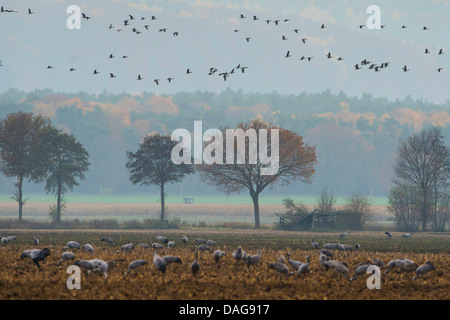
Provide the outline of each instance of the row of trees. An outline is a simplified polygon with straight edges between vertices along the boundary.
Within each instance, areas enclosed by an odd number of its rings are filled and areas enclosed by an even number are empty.
[[[23,182],[26,180],[37,183],[45,181],[45,190],[56,196],[56,207],[52,215],[54,221],[59,223],[61,218],[61,205],[63,201],[63,196],[68,190],[72,191],[74,186],[78,185],[77,179],[85,179],[84,173],[88,170],[89,164],[88,160],[89,154],[73,135],[66,133],[52,126],[49,119],[39,115],[34,115],[30,113],[19,112],[10,114],[0,122],[0,170],[6,177],[16,179],[13,199],[18,202],[19,210],[19,220],[22,221],[22,211],[26,201],[23,197]]]
[[[193,173],[198,170],[204,182],[215,186],[228,194],[248,190],[253,201],[255,218],[255,228],[260,228],[259,205],[259,194],[276,183],[288,184],[294,181],[311,182],[316,162],[315,148],[304,143],[302,137],[290,131],[260,120],[238,124],[236,131],[244,137],[244,164],[239,164],[238,140],[237,135],[233,137],[234,156],[233,164],[224,165],[216,163],[195,165],[191,163],[177,165],[172,160],[172,153],[179,141],[172,141],[171,136],[157,134],[144,136],[136,152],[128,151],[126,167],[130,173],[130,182],[139,185],[156,185],[160,187],[161,201],[161,221],[165,221],[165,186],[170,183],[181,182],[185,176]],[[61,207],[63,203],[63,195],[84,179],[89,166],[89,154],[74,136],[52,126],[50,120],[39,115],[35,116],[31,113],[17,112],[8,115],[0,124],[0,168],[5,177],[17,179],[13,198],[19,203],[19,220],[22,221],[22,212],[25,201],[22,188],[24,180],[37,183],[45,181],[45,191],[56,195],[56,207],[53,211],[53,221],[59,224],[61,217]],[[278,170],[271,175],[264,175],[263,171],[267,164],[259,158],[255,164],[248,160],[255,154],[260,154],[259,134],[262,129],[266,130],[268,138],[274,129],[278,130],[279,146],[277,164]],[[205,150],[209,150],[209,155],[223,163],[227,162],[227,153],[218,151],[227,150],[228,145],[226,131],[227,127],[222,129],[222,139],[216,138],[205,144]],[[245,138],[249,129],[255,129],[257,149],[252,149],[249,137]],[[265,152],[273,155],[272,143],[269,139]]]
[[[221,140],[218,136],[206,143],[204,151],[208,150],[210,156],[218,161],[212,164],[195,164],[186,164],[174,165],[171,157],[172,151],[179,142],[172,140],[170,135],[162,136],[158,134],[144,137],[136,152],[127,152],[128,161],[126,165],[130,172],[132,184],[147,185],[151,184],[160,186],[161,200],[161,220],[165,219],[165,199],[164,189],[166,184],[181,181],[185,176],[198,170],[203,181],[216,187],[227,194],[248,191],[252,199],[254,207],[255,228],[260,228],[259,203],[259,195],[267,188],[272,187],[275,183],[280,182],[285,185],[294,181],[311,182],[315,171],[313,166],[317,163],[315,148],[304,143],[302,137],[291,131],[275,126],[270,123],[259,120],[253,120],[246,123],[239,123],[235,131],[240,131],[243,135],[250,129],[254,129],[257,134],[256,138],[259,142],[261,129],[267,130],[267,137],[271,136],[272,129],[278,130],[279,148],[278,171],[270,175],[263,175],[263,169],[267,166],[259,157],[256,163],[249,161],[252,156],[259,153],[260,144],[255,150],[250,147],[250,138],[245,139],[245,160],[243,165],[238,163],[238,143],[232,142],[234,154],[233,163],[227,164],[226,154],[223,150],[229,152],[226,131],[229,127],[221,129]],[[272,140],[268,142],[267,151],[273,155]],[[190,154],[187,158],[192,160]]]
[[[213,136],[210,141],[205,143],[203,151],[219,163],[195,165],[191,162],[177,165],[172,162],[172,154],[179,141],[173,141],[170,135],[157,134],[144,136],[136,152],[128,151],[126,167],[129,171],[131,183],[139,185],[156,185],[160,188],[161,198],[161,220],[165,221],[165,185],[172,183],[181,182],[185,176],[198,172],[203,181],[228,194],[248,191],[254,203],[255,228],[260,228],[259,207],[259,194],[277,183],[286,185],[296,181],[311,183],[314,175],[317,162],[315,148],[303,142],[303,137],[291,131],[261,120],[253,120],[246,123],[239,123],[235,130],[245,137],[244,163],[239,163],[236,136],[227,143],[227,127],[221,129],[219,136]],[[22,187],[25,180],[37,183],[45,181],[45,191],[56,195],[56,205],[53,216],[55,222],[60,223],[63,195],[77,185],[79,180],[83,180],[89,167],[89,154],[82,145],[74,136],[54,127],[48,118],[30,113],[19,112],[10,114],[0,122],[0,170],[7,177],[16,179],[13,197],[19,204],[19,220],[22,220],[22,210],[25,203]],[[389,197],[389,209],[394,215],[400,230],[416,231],[421,223],[423,231],[427,230],[427,225],[431,222],[432,228],[437,231],[444,231],[449,216],[450,200],[449,182],[450,172],[450,152],[444,141],[440,126],[421,131],[399,141],[397,160],[394,166],[395,175]],[[263,139],[271,137],[272,130],[277,129],[279,138],[278,169],[274,174],[266,175],[262,173],[267,165],[257,157],[257,163],[251,163],[250,158],[259,153],[260,143],[256,149],[251,149],[250,141],[252,137],[246,135],[250,128],[255,130],[258,143],[260,138],[259,133],[264,128],[268,134]],[[349,197],[348,210],[359,213],[361,227],[369,216],[367,197],[360,196]],[[328,212],[332,210],[335,199],[331,191],[323,190],[317,209]],[[229,144],[234,147],[234,160],[232,164],[221,165],[228,162],[226,151]],[[267,154],[274,152],[270,139],[267,146]]]
[[[129,180],[129,173],[125,166],[127,150],[135,151],[137,143],[145,133],[156,131],[166,134],[178,128],[191,128],[194,121],[201,119],[205,127],[212,128],[229,125],[234,127],[239,121],[261,117],[280,127],[291,130],[302,136],[311,145],[315,145],[320,161],[315,167],[314,184],[293,183],[279,190],[284,195],[295,194],[300,187],[303,194],[313,195],[318,194],[323,186],[328,185],[340,194],[350,194],[355,186],[360,185],[365,192],[372,189],[374,195],[381,196],[389,193],[393,171],[393,164],[399,136],[412,135],[416,129],[437,123],[441,123],[447,146],[450,142],[450,124],[446,119],[450,105],[450,101],[437,105],[422,100],[400,99],[391,101],[366,94],[354,98],[343,93],[336,94],[330,91],[285,95],[274,92],[266,93],[252,93],[239,90],[225,90],[219,93],[206,91],[182,92],[160,96],[146,91],[138,95],[123,93],[114,94],[106,91],[99,94],[89,94],[85,92],[57,92],[47,89],[25,92],[12,89],[0,94],[0,119],[4,119],[7,114],[20,111],[49,116],[53,125],[75,135],[90,153],[90,169],[77,191],[84,193],[95,193],[101,189],[116,193],[141,193],[140,188],[134,188]],[[197,173],[184,178],[183,184],[193,186],[189,190],[189,195],[208,194],[217,194],[216,189],[204,184]],[[10,188],[2,174],[0,180],[0,193],[8,193]],[[40,192],[41,185],[26,184],[27,191]],[[176,185],[171,185],[165,190],[174,193],[181,189]],[[277,195],[276,188],[266,193]],[[151,187],[151,192],[158,192],[157,188]]]

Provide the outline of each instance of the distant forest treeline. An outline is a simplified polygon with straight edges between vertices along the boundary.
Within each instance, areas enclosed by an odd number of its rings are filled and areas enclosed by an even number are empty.
[[[240,122],[245,122],[253,118],[261,118],[302,135],[307,143],[315,146],[318,162],[313,185],[297,184],[265,191],[263,195],[272,193],[306,195],[318,194],[325,185],[337,195],[348,195],[354,191],[381,196],[388,194],[393,174],[393,165],[399,138],[431,125],[441,125],[448,146],[450,139],[450,99],[440,106],[408,97],[401,100],[390,101],[384,98],[376,98],[366,92],[360,97],[349,97],[343,93],[333,94],[330,90],[315,94],[282,95],[277,93],[246,93],[229,89],[219,93],[201,91],[193,92],[181,92],[168,96],[144,92],[136,95],[127,93],[117,94],[105,92],[95,95],[84,92],[72,93],[58,93],[49,89],[26,92],[11,89],[0,95],[0,119],[4,119],[7,114],[20,111],[42,114],[49,117],[55,126],[73,134],[84,146],[89,153],[91,166],[86,178],[74,191],[81,193],[96,193],[101,192],[128,193],[159,192],[156,187],[140,188],[129,183],[129,172],[125,167],[127,151],[136,151],[143,135],[156,131],[167,134],[178,128],[185,128],[192,132],[194,121],[203,120],[203,130],[227,126],[234,127]],[[190,195],[220,193],[212,187],[200,182],[198,175],[186,177],[182,185],[172,185],[167,188],[167,194]],[[0,175],[0,193],[12,193],[14,182]],[[43,185],[25,184],[25,192],[43,192]]]

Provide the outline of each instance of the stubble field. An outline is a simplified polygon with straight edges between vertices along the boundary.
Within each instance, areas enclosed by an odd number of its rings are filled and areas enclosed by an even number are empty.
[[[254,300],[375,299],[429,299],[448,300],[450,296],[449,258],[450,236],[427,233],[414,235],[409,239],[402,239],[399,233],[394,233],[393,239],[389,239],[381,232],[367,232],[351,233],[346,239],[340,239],[338,233],[314,233],[286,232],[274,230],[223,230],[185,229],[180,230],[112,231],[85,230],[81,231],[52,231],[2,230],[3,236],[16,235],[17,239],[12,245],[0,247],[0,299],[89,299],[208,300]],[[361,245],[360,250],[347,253],[335,252],[335,260],[347,262],[349,269],[349,277],[353,276],[355,265],[370,259],[382,259],[386,265],[390,259],[407,258],[421,265],[428,261],[433,262],[437,270],[429,273],[423,278],[412,281],[413,274],[399,274],[392,271],[382,278],[381,289],[369,290],[366,285],[367,274],[351,283],[331,270],[326,271],[319,263],[319,251],[311,247],[311,238],[315,238],[319,243],[338,242],[353,245],[357,242]],[[97,258],[107,261],[115,260],[118,264],[109,271],[107,280],[103,275],[82,273],[80,290],[69,290],[65,284],[70,275],[65,271],[72,262],[65,262],[58,266],[64,247],[69,240],[75,240],[81,244],[92,243],[95,253],[74,250],[75,259],[92,259]],[[134,251],[126,255],[115,252],[124,244],[131,242],[135,244],[157,242],[156,235],[161,235],[176,242],[176,247],[156,251],[160,256],[169,255],[179,256],[183,263],[170,265],[164,275],[153,266],[153,250],[137,246]],[[306,255],[310,256],[310,273],[300,278],[296,275],[280,277],[275,270],[267,268],[268,264],[276,261],[279,255],[287,257],[286,252],[291,252],[291,259],[306,262]],[[200,271],[196,278],[190,273],[190,265],[195,259],[194,238],[213,239],[218,244],[210,247],[212,252],[218,248],[228,253],[219,264],[214,263],[213,254],[206,251],[199,253]],[[262,247],[262,257],[258,264],[249,268],[243,264],[237,264],[230,255],[239,245],[249,254],[254,254]],[[20,255],[25,249],[49,247],[51,253],[38,269],[29,259],[19,260]],[[125,276],[129,262],[143,258],[148,264]],[[108,247],[101,239],[105,235],[114,240],[116,247]],[[184,246],[180,239],[183,233],[190,239],[188,245]],[[33,236],[41,240],[39,245],[30,245]],[[293,268],[289,265],[289,271],[294,272]]]

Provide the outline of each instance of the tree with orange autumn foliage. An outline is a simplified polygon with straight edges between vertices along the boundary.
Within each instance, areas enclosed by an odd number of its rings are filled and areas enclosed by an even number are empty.
[[[258,143],[249,143],[252,138],[251,135],[246,135],[245,142],[245,163],[240,165],[237,160],[239,143],[227,143],[227,131],[229,127],[221,129],[223,145],[223,159],[222,164],[216,162],[211,164],[204,163],[197,166],[203,181],[209,184],[214,185],[220,190],[228,194],[233,193],[239,193],[248,189],[254,205],[255,228],[260,229],[259,202],[259,196],[263,190],[279,182],[283,185],[296,181],[311,183],[315,171],[314,166],[317,162],[315,148],[303,142],[303,137],[291,131],[261,120],[252,120],[246,123],[238,123],[236,131],[240,129],[246,134],[251,128],[255,130]],[[278,156],[278,170],[272,174],[264,174],[264,169],[268,166],[257,156],[260,152],[260,139],[267,139],[267,154],[274,155],[272,133],[274,129],[278,130],[279,145]],[[226,155],[229,151],[226,145],[234,145],[234,162],[230,164],[226,162]],[[267,136],[261,136],[261,129],[267,129]],[[206,144],[205,150],[212,144],[215,140]],[[258,160],[252,164],[251,158]]]

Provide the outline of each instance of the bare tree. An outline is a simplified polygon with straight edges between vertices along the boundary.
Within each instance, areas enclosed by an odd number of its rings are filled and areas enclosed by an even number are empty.
[[[283,199],[282,202],[286,209],[286,213],[292,215],[304,215],[308,213],[308,211],[305,205],[300,202],[295,203],[290,197]]]
[[[440,127],[434,127],[430,129],[425,129],[404,139],[400,140],[397,154],[398,154],[397,162],[394,166],[395,175],[394,184],[410,184],[419,188],[421,192],[422,198],[421,205],[422,203],[421,213],[422,231],[426,231],[429,213],[431,194],[434,186],[447,181],[450,175],[450,153],[449,149],[444,142]]]
[[[323,188],[319,196],[316,200],[316,209],[321,212],[331,212],[335,210],[334,205],[336,202],[336,198],[333,192],[327,189],[329,188],[326,187],[324,188]]]
[[[448,183],[440,184],[436,183],[433,187],[431,195],[430,208],[430,212],[432,227],[434,231],[439,232],[445,232],[447,222],[450,215],[450,186]]]
[[[355,228],[359,229],[363,229],[364,224],[370,219],[372,214],[371,209],[371,202],[369,198],[360,192],[356,192],[358,193],[353,193],[347,198],[344,210],[353,214],[354,219],[352,224]]]
[[[391,188],[388,198],[388,211],[394,215],[397,227],[400,231],[404,231],[413,232],[417,231],[421,219],[422,197],[420,189],[416,186],[403,184],[397,184]]]

